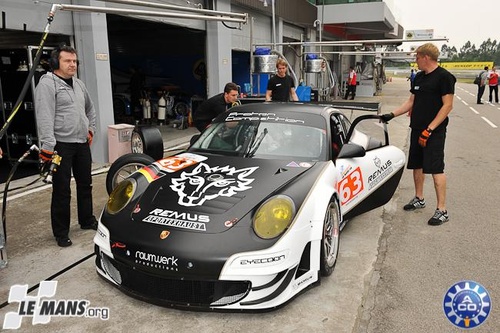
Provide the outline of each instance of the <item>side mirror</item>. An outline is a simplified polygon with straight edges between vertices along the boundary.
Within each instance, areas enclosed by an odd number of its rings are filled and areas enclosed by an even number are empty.
[[[190,146],[192,145],[199,139],[200,135],[201,134],[196,134],[192,136],[190,140]]]
[[[352,143],[347,143],[342,146],[342,147],[337,158],[350,158],[361,157],[365,156],[366,152],[364,148],[362,146]]]

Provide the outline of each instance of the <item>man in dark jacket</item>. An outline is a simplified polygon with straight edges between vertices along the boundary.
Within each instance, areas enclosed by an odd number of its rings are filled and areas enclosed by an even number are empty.
[[[196,128],[201,132],[211,123],[212,119],[233,106],[234,103],[237,103],[238,99],[238,86],[234,83],[230,82],[225,85],[224,92],[216,95],[208,99],[201,104],[198,108],[193,115],[193,121]]]

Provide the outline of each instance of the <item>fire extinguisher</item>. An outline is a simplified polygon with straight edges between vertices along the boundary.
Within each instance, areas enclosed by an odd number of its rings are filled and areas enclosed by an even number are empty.
[[[149,120],[151,117],[151,106],[150,101],[148,97],[147,97],[142,100],[143,102],[143,119]]]
[[[163,125],[165,121],[166,115],[166,101],[164,97],[164,93],[162,91],[162,94],[158,102],[158,120],[160,123],[160,125]]]

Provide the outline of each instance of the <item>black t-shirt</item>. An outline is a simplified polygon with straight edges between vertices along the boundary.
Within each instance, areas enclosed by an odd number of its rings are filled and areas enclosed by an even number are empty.
[[[202,103],[193,114],[193,120],[196,122],[206,122],[207,126],[211,121],[211,120],[221,113],[227,110],[231,105],[226,103],[224,97],[224,93],[220,93],[210,98]]]
[[[272,101],[280,101],[285,102],[289,101],[290,97],[290,89],[294,87],[294,83],[292,78],[288,75],[285,75],[285,77],[280,77],[277,75],[275,75],[270,78],[268,82],[267,89],[272,91],[271,97]]]
[[[424,130],[432,122],[443,105],[442,96],[449,94],[454,94],[456,79],[452,74],[442,67],[438,67],[428,75],[423,71],[418,72],[411,86],[411,91],[415,96],[411,116],[410,128],[418,130]],[[434,131],[437,131],[445,129],[449,121],[447,117]]]

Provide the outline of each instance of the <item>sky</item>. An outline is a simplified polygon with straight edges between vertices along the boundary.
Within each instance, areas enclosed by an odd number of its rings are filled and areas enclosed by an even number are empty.
[[[497,13],[500,0],[397,0],[385,0],[392,10],[397,22],[401,24],[405,30],[434,29],[434,38],[446,37],[450,42],[442,42],[451,47],[455,46],[458,51],[468,40],[478,48],[487,39],[500,41],[500,17]]]

